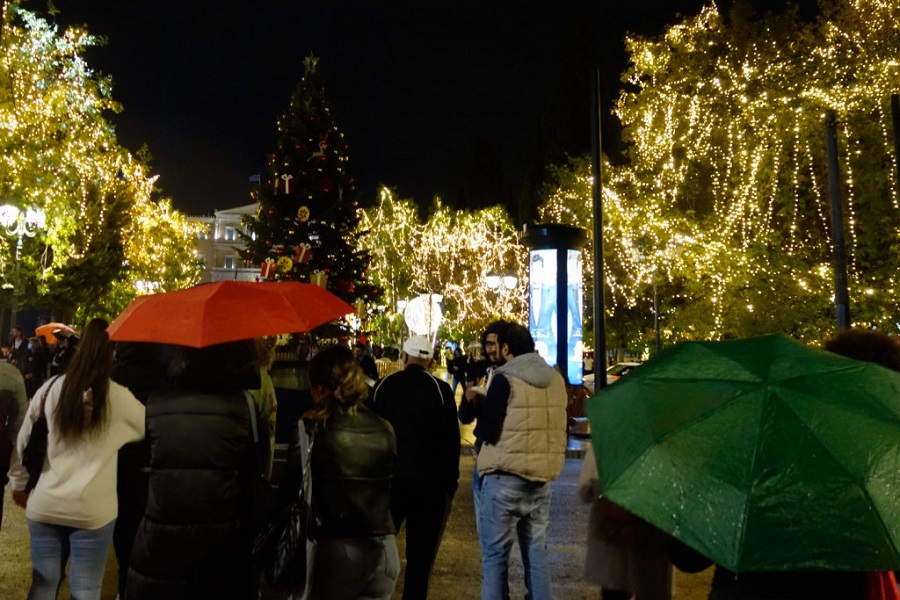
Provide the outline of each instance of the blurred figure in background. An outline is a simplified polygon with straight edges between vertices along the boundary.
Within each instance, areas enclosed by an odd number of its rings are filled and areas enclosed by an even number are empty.
[[[377,365],[374,359],[367,351],[366,343],[357,341],[353,348],[353,354],[358,362],[367,378],[370,379],[369,385],[373,385],[379,378]]]
[[[263,471],[266,479],[271,480],[275,448],[275,441],[277,414],[277,400],[274,386],[270,371],[275,359],[275,338],[255,338],[255,345],[257,353],[257,366],[259,371],[261,384],[259,389],[251,390],[257,408],[258,418],[260,453],[263,458]]]
[[[24,380],[22,375],[12,364],[0,360],[0,527],[2,523],[4,487],[9,480],[7,473],[14,462],[20,462],[16,447],[16,442],[28,405]]]
[[[9,361],[24,374],[24,370],[28,352],[27,341],[24,337],[22,328],[17,323],[11,328],[10,335],[10,339],[9,343],[10,349]]]
[[[464,393],[466,389],[466,380],[467,357],[460,349],[456,349],[453,353],[452,357],[447,364],[447,369],[452,378],[452,392],[455,398],[457,387],[461,387]]]
[[[29,398],[33,396],[36,390],[43,384],[47,377],[50,357],[49,350],[42,336],[29,338],[28,349],[24,371],[24,376],[26,384],[26,392]]]
[[[113,541],[118,567],[118,582],[119,600],[124,600],[131,553],[138,527],[146,506],[150,466],[150,444],[147,438],[140,441],[127,444],[119,451],[118,464],[117,492],[119,512],[115,527]],[[113,380],[129,389],[142,404],[146,405],[150,393],[167,383],[167,365],[163,348],[160,344],[120,342],[116,344],[116,354],[112,374]]]
[[[52,353],[50,359],[50,375],[53,376],[65,373],[68,364],[74,354],[76,348],[79,340],[78,336],[62,331],[54,332],[57,338],[57,342],[56,347]]]

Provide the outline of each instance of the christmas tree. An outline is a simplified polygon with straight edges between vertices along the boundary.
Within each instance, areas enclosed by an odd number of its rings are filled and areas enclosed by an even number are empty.
[[[260,265],[260,280],[289,280],[311,282],[323,286],[349,302],[374,300],[377,290],[366,281],[370,255],[358,245],[357,188],[347,169],[347,145],[326,101],[324,84],[317,68],[318,59],[311,54],[305,60],[305,73],[292,95],[289,109],[279,119],[276,148],[268,160],[268,179],[251,193],[259,205],[256,216],[245,217],[244,222],[249,235],[241,235],[247,246],[240,256],[250,265]]]

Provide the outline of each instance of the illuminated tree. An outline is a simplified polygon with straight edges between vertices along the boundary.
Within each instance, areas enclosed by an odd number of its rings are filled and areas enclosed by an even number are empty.
[[[427,223],[418,222],[416,205],[411,201],[397,198],[395,193],[382,187],[377,205],[363,211],[361,226],[368,234],[361,240],[372,256],[373,281],[385,293],[386,307],[371,307],[370,318],[384,340],[397,340],[402,323],[397,301],[409,299],[423,292],[443,294],[444,324],[438,334],[445,338],[474,340],[479,338],[484,327],[494,319],[503,318],[524,322],[524,285],[512,290],[490,291],[485,285],[485,277],[489,272],[514,273],[523,281],[525,276],[524,248],[518,243],[517,232],[503,208],[493,207],[473,212],[449,210],[436,199]]]
[[[734,11],[728,26],[712,7],[670,29],[658,40],[632,39],[628,44],[635,64],[626,77],[636,90],[622,95],[617,110],[631,142],[634,171],[652,183],[640,201],[670,207],[694,222],[692,234],[704,249],[687,284],[688,294],[698,313],[713,317],[694,333],[701,337],[740,336],[782,329],[800,338],[821,339],[834,325],[824,114],[829,109],[837,110],[853,311],[855,324],[893,330],[898,306],[896,242],[900,233],[900,219],[894,186],[889,101],[897,77],[900,42],[892,25],[900,15],[897,3],[861,0],[824,4],[822,20],[811,25],[798,22],[795,10],[757,20],[741,8]]]
[[[278,122],[279,135],[275,150],[270,156],[268,182],[254,191],[254,198],[260,202],[257,215],[245,217],[244,222],[251,234],[242,236],[247,246],[240,254],[248,263],[261,266],[263,279],[315,281],[322,275],[327,276],[327,288],[348,301],[358,298],[371,302],[376,299],[376,288],[368,282],[369,254],[360,247],[355,182],[347,170],[347,147],[326,99],[324,83],[317,68],[318,59],[310,55],[305,61],[305,73],[292,95],[289,108]]]
[[[360,230],[366,234],[359,238],[360,247],[369,252],[372,283],[382,292],[380,305],[367,305],[364,327],[377,332],[381,342],[387,344],[404,339],[404,325],[399,303],[413,296],[412,275],[412,264],[413,260],[412,246],[418,238],[420,227],[418,216],[418,208],[414,201],[398,198],[396,192],[386,187],[379,189],[377,205],[360,211]]]
[[[631,200],[640,196],[641,187],[634,179],[630,170],[615,167],[605,161],[602,170],[605,177],[603,192],[604,271],[607,342],[608,348],[639,354],[652,348],[654,334],[653,323],[653,296],[657,294],[662,336],[668,343],[686,336],[668,326],[671,316],[683,303],[681,296],[682,280],[693,243],[689,237],[676,232],[688,230],[691,225],[662,212],[659,206],[646,206]],[[587,243],[583,250],[585,256],[583,282],[585,320],[584,333],[586,344],[593,347],[593,293],[594,283],[593,254],[594,250],[593,227],[587,225],[593,222],[592,163],[587,157],[572,159],[566,167],[551,166],[548,170],[550,183],[545,188],[546,199],[538,208],[539,222],[565,224],[583,228],[587,231]]]
[[[199,276],[200,265],[194,253],[197,226],[171,210],[170,202],[150,200],[155,178],[147,176],[148,167],[118,146],[112,126],[104,119],[105,112],[119,112],[120,106],[111,99],[111,81],[92,72],[81,55],[98,41],[81,28],[70,28],[61,33],[46,21],[10,2],[4,5],[0,43],[0,196],[19,207],[37,206],[47,214],[47,229],[33,239],[26,239],[21,257],[21,296],[27,305],[49,303],[63,321],[78,315],[114,316],[137,292],[133,284],[138,278],[157,290],[193,284]],[[14,243],[0,250],[0,266],[5,287],[13,286]],[[174,264],[182,265],[177,270],[160,267]]]
[[[630,147],[628,166],[605,170],[604,207],[608,236],[604,241],[611,311],[635,305],[661,282],[670,287],[664,295],[676,302],[663,308],[666,339],[738,337],[780,330],[816,342],[835,329],[830,221],[824,118],[827,109],[837,112],[840,172],[848,246],[851,311],[854,325],[894,331],[899,310],[897,276],[900,265],[900,224],[889,100],[900,74],[900,40],[893,25],[900,19],[900,7],[894,1],[856,0],[823,3],[821,18],[815,23],[799,22],[795,8],[759,19],[738,2],[727,24],[712,6],[672,27],[656,39],[631,38],[626,42],[633,64],[623,79],[629,86],[615,108]],[[640,327],[613,320],[629,339],[641,338]],[[587,188],[582,186],[581,210],[588,204]],[[573,218],[557,212],[560,221]]]
[[[490,291],[485,284],[485,277],[490,273],[513,273],[521,283],[527,279],[526,251],[519,242],[516,230],[505,210],[498,205],[473,212],[449,210],[436,198],[429,219],[422,229],[413,253],[413,284],[418,290],[442,294],[447,318],[441,331],[444,336],[453,339],[479,339],[482,331],[491,321],[500,318],[525,323],[525,285],[520,285],[512,290]]]

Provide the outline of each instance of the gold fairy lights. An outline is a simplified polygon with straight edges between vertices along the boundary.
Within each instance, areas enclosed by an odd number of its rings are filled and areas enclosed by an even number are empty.
[[[38,205],[47,213],[48,227],[42,240],[52,249],[53,264],[42,262],[39,276],[44,287],[54,279],[54,268],[63,266],[68,260],[83,258],[103,220],[109,217],[115,204],[129,215],[122,236],[128,280],[117,282],[128,294],[129,280],[155,281],[154,285],[172,285],[173,279],[190,286],[199,274],[194,241],[200,227],[172,209],[170,200],[151,199],[157,177],[146,174],[144,165],[118,146],[113,127],[103,115],[121,111],[120,105],[111,99],[111,80],[94,74],[81,54],[97,40],[81,28],[70,28],[60,33],[56,26],[19,7],[7,4],[0,46],[0,168],[4,173],[5,195],[22,203]]]
[[[720,301],[754,280],[758,293],[763,293],[762,279],[776,281],[772,269],[786,268],[785,278],[805,282],[794,287],[799,296],[784,298],[786,306],[815,298],[826,307],[833,294],[830,270],[825,274],[816,266],[829,259],[830,217],[823,128],[825,110],[834,109],[839,115],[839,148],[852,296],[879,297],[887,306],[898,307],[898,291],[892,277],[881,276],[882,290],[866,282],[858,254],[867,241],[860,232],[872,230],[872,215],[861,212],[873,191],[865,185],[873,177],[887,180],[884,203],[893,209],[882,217],[890,221],[893,240],[899,238],[896,184],[890,176],[895,167],[887,102],[896,85],[900,52],[894,24],[900,17],[896,3],[860,0],[831,8],[827,22],[790,29],[768,20],[753,39],[727,28],[712,7],[666,31],[659,39],[628,39],[633,65],[626,78],[638,90],[621,96],[616,110],[632,143],[633,170],[645,173],[652,192],[632,200],[645,208],[649,203],[687,213],[698,200],[707,203],[711,210],[691,214],[692,233],[703,251],[695,254],[695,275],[713,280],[717,322],[727,328],[727,304]],[[891,168],[875,174],[864,158],[873,154]],[[625,267],[634,269],[634,283],[642,281],[647,274],[625,260]],[[765,262],[781,253],[789,259],[776,268]],[[786,291],[774,284],[767,291],[782,294]],[[616,174],[611,176],[610,187],[617,188]],[[784,31],[800,32],[786,39]],[[872,125],[878,136],[865,132]],[[770,247],[759,255],[760,244]],[[858,324],[872,324],[863,316]],[[712,336],[723,331],[718,325]]]

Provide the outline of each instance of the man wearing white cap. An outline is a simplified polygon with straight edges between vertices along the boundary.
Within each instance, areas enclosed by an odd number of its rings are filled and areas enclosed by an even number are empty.
[[[433,357],[433,345],[427,336],[412,336],[403,345],[404,369],[379,380],[374,388],[371,402],[376,413],[390,422],[394,428],[397,441],[398,461],[392,483],[391,513],[397,529],[406,521],[406,553],[407,563],[403,591],[403,600],[426,599],[429,577],[449,512],[450,503],[458,485],[460,440],[456,403],[449,384],[432,376],[427,369]]]

